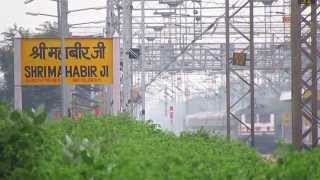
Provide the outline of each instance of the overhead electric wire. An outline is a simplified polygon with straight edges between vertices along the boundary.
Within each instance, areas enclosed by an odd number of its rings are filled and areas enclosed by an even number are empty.
[[[216,31],[219,20],[223,18],[226,15],[224,14],[216,18],[216,20],[209,26],[199,35],[194,38],[191,42],[184,47],[181,51],[174,59],[164,66],[164,68],[158,73],[146,84],[146,88],[152,83],[159,77],[160,77],[162,73],[168,69],[171,65],[177,61],[179,57],[185,53],[189,48],[205,34],[206,34],[212,29],[213,29],[212,33],[214,33]]]

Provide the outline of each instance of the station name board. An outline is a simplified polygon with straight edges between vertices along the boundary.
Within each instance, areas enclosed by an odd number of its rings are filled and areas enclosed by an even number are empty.
[[[64,52],[65,50],[65,82],[68,84],[112,84],[113,80],[113,40],[105,38],[66,38]],[[22,85],[59,85],[61,82],[62,69],[61,64],[62,55],[61,44],[61,39],[31,38],[21,39],[21,81]]]

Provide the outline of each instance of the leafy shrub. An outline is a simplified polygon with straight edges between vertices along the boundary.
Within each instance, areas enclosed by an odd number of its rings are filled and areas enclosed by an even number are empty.
[[[125,113],[118,116],[108,116],[97,118],[92,116],[88,116],[78,120],[65,119],[58,121],[47,120],[46,115],[42,108],[35,111],[30,111],[21,113],[12,111],[4,104],[0,104],[0,179],[69,179],[73,180],[86,179],[122,179],[146,179],[150,180],[165,179],[185,179],[258,180],[270,179],[277,180],[320,179],[319,168],[320,150],[316,150],[299,153],[292,150],[282,148],[277,157],[278,162],[267,162],[254,150],[237,141],[227,142],[224,138],[203,129],[195,133],[183,133],[178,136],[172,133],[162,131],[159,126],[149,121],[143,122],[134,120]]]
[[[29,111],[24,113],[16,112],[17,111],[10,112],[5,104],[1,104],[0,107],[1,118],[0,135],[0,178],[6,178],[10,177],[14,179],[19,177],[23,177],[26,179],[41,178],[41,174],[38,168],[41,163],[41,160],[44,160],[47,156],[49,150],[42,144],[50,138],[42,126],[46,119],[46,113],[40,108],[34,112]],[[5,113],[4,109],[8,109]]]
[[[290,180],[316,180],[320,179],[320,149],[318,148],[311,150],[305,150],[301,152],[295,151],[293,147],[289,145],[280,144],[279,150],[277,153],[277,163],[271,170],[269,175],[270,179],[277,180],[287,179]]]

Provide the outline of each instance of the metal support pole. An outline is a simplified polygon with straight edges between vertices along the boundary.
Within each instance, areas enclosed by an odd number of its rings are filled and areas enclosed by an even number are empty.
[[[112,37],[115,31],[114,30],[114,19],[113,0],[107,0],[106,3],[107,6],[106,11],[106,22],[105,26],[106,32],[105,32],[106,37]],[[111,113],[112,111],[111,106],[112,108],[112,98],[113,90],[112,86],[108,85],[105,85],[104,87],[106,95],[105,99],[104,100],[105,103],[104,108],[105,113]]]
[[[165,98],[164,96],[165,102],[165,109],[164,107],[165,111],[165,116],[167,119],[168,115],[168,88],[166,84],[164,94]]]
[[[65,67],[65,56],[66,58],[65,49],[65,35],[67,32],[67,25],[68,27],[67,18],[67,0],[60,0],[60,11],[59,15],[60,19],[61,45],[61,71],[62,69],[61,76],[61,81],[62,107],[62,114],[63,116],[67,116],[68,114],[68,104],[67,87],[65,81],[66,74]]]
[[[123,21],[122,34],[121,34],[123,41],[123,51],[122,55],[123,67],[123,87],[122,91],[123,97],[122,96],[123,108],[127,111],[129,111],[130,106],[129,102],[130,96],[132,90],[131,77],[132,75],[130,70],[131,62],[128,55],[128,51],[132,46],[132,0],[125,0],[127,1],[123,1]]]
[[[106,36],[111,38],[114,33],[114,19],[113,0],[107,0],[106,3],[106,26],[105,24],[106,28]]]
[[[61,17],[60,13],[61,15],[60,11],[60,7],[61,9],[60,4],[60,0],[55,1],[57,2],[57,15],[58,19],[57,20],[58,26],[58,30],[61,34],[61,29],[60,31],[61,25]]]
[[[317,78],[317,68],[318,68],[317,64],[317,60],[318,56],[317,57],[318,52],[317,45],[317,9],[318,5],[317,0],[315,0],[311,5],[311,51],[312,71],[312,80],[311,78],[312,84],[312,110],[311,115],[312,113],[311,127],[312,147],[316,147],[317,146],[319,141],[318,132],[318,123],[317,119],[318,115],[317,111],[318,109],[318,104],[317,106],[318,101]]]
[[[144,120],[145,120],[145,93],[146,89],[145,84],[145,72],[144,68],[145,62],[145,11],[144,9],[145,5],[145,1],[143,0],[141,0],[141,90],[142,102],[141,119]]]
[[[22,96],[21,77],[21,39],[20,35],[18,36],[16,36],[14,40],[14,109],[17,111],[22,111]]]
[[[229,7],[229,0],[225,0],[225,19],[226,37],[226,50],[225,54],[226,72],[226,102],[227,124],[227,139],[230,140],[231,132],[230,113],[230,62],[229,64],[230,56],[230,30]]]
[[[250,0],[250,93],[250,98],[251,124],[250,130],[251,138],[251,146],[254,146],[255,144],[255,109],[254,82],[255,77],[254,72],[254,67],[255,63],[254,59],[255,57],[254,52],[255,54],[254,45],[254,0]]]
[[[251,146],[255,146],[255,126],[254,128],[255,120],[255,115],[254,82],[255,78],[254,71],[254,60],[255,56],[254,39],[254,0],[249,0],[243,3],[243,5],[236,9],[233,9],[232,15],[230,17],[230,0],[225,0],[225,12],[226,44],[226,52],[225,56],[226,66],[226,106],[227,120],[227,138],[230,139],[231,133],[231,118],[238,121],[240,125],[245,127],[249,132],[250,136],[250,142]],[[249,75],[248,76],[242,72],[238,72],[239,68],[235,67],[238,65],[231,65],[229,61],[230,61],[230,30],[231,28],[245,40],[248,41],[248,46],[245,48],[241,47],[241,53],[245,53],[245,51],[248,51],[250,55],[250,61],[248,69],[244,67],[241,68],[242,70],[249,71]],[[234,23],[230,22],[230,18],[235,18],[239,12],[246,8],[249,4],[249,13],[248,17],[250,28],[249,26],[250,32],[242,32]],[[248,91],[242,95],[238,97],[231,97],[231,72],[238,77],[240,82],[244,84],[248,87]],[[249,95],[250,97],[249,105],[250,109],[250,125],[248,125],[241,119],[241,114],[237,114],[235,108],[237,105],[241,107],[239,108],[248,107],[243,105],[244,103],[247,104],[245,97]],[[244,93],[239,91],[235,94]]]
[[[292,74],[292,109],[291,107],[292,115],[292,143],[296,149],[302,149],[302,115],[300,107],[301,103],[301,74],[302,76],[301,69],[301,53],[300,49],[301,41],[300,37],[301,31],[301,27],[300,23],[301,19],[300,12],[300,6],[298,1],[291,1],[291,42]]]
[[[317,46],[317,15],[318,17],[317,8],[318,8],[316,0],[310,2],[310,4],[303,4],[299,1],[291,1],[291,11],[292,15],[291,30],[292,69],[292,140],[294,147],[299,150],[306,146],[311,146],[315,147],[319,143],[318,130],[318,122],[317,105],[318,101],[317,84],[317,77],[318,73],[317,64],[318,57]]]
[[[120,112],[121,108],[120,99],[121,99],[120,94],[121,89],[120,80],[120,39],[117,34],[113,37],[113,77],[112,94],[113,106],[112,111],[114,115],[118,114]]]

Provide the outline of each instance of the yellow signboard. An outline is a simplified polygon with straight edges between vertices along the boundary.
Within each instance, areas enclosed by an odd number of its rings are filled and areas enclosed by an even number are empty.
[[[246,65],[246,53],[239,53],[235,52],[234,54],[233,52],[233,65],[244,66]]]
[[[305,99],[309,98],[312,94],[311,91],[307,90],[303,93],[303,98]],[[317,101],[320,101],[320,90],[318,90],[317,93]]]
[[[310,5],[315,3],[315,0],[299,0],[299,3],[302,4],[309,6]]]
[[[289,125],[291,118],[291,112],[284,112],[282,116],[282,119],[283,125],[288,126],[289,126]]]
[[[65,62],[65,70],[66,74],[65,81],[68,84],[113,84],[113,40],[106,38],[65,38],[65,53],[66,57]],[[61,82],[61,39],[30,38],[30,39],[21,39],[21,81],[22,85],[59,85]]]

